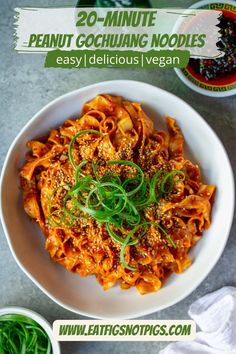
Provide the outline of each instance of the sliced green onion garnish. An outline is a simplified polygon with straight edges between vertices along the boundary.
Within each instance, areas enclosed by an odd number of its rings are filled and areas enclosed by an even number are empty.
[[[141,178],[140,182],[138,186],[132,190],[128,192],[127,193],[128,196],[132,196],[132,195],[136,194],[141,187],[144,181],[144,174],[141,168],[137,165],[131,161],[123,160],[112,160],[107,162],[107,165],[117,164],[122,165],[126,165],[135,168],[139,173]]]
[[[39,324],[33,320],[29,318],[22,315],[14,314],[9,314],[0,316],[0,354],[33,354],[37,353],[44,354],[52,354],[52,346],[49,338],[47,334]]]
[[[72,138],[69,147],[69,160],[75,171],[75,184],[71,186],[64,197],[63,209],[59,210],[55,207],[52,209],[52,204],[53,197],[58,190],[54,191],[49,204],[49,209],[51,213],[49,217],[49,225],[57,227],[64,226],[72,228],[76,219],[91,217],[106,225],[107,232],[113,240],[121,244],[120,260],[124,267],[131,270],[136,270],[125,262],[125,247],[135,245],[139,242],[140,238],[147,230],[148,225],[154,225],[158,228],[168,241],[171,247],[176,248],[176,244],[163,227],[156,223],[145,221],[145,209],[152,204],[158,204],[161,198],[165,197],[173,192],[175,181],[175,176],[178,175],[183,178],[178,178],[177,181],[183,181],[185,177],[184,172],[177,170],[169,171],[163,170],[157,171],[150,180],[145,177],[144,173],[140,167],[132,161],[124,160],[111,160],[106,163],[107,166],[113,165],[128,166],[133,169],[133,176],[124,180],[113,171],[106,172],[101,176],[99,172],[100,166],[93,161],[83,160],[77,166],[73,157],[73,148],[77,138],[82,135],[88,133],[102,135],[99,131],[91,129],[81,131]],[[82,171],[83,167],[90,164],[91,175],[85,175]],[[119,230],[118,236],[114,230],[114,227]],[[138,236],[133,240],[133,236],[138,232]],[[140,232],[140,228],[144,228],[144,232]]]
[[[87,133],[91,133],[99,135],[103,135],[102,133],[96,130],[90,129],[86,130],[83,130],[76,134],[72,139],[69,145],[69,158],[70,162],[76,171],[76,169],[77,167],[74,161],[72,154],[73,147],[75,142],[78,137],[82,135]]]
[[[76,168],[76,173],[75,178],[77,183],[79,179],[79,175],[83,176],[84,177],[86,176],[82,173],[81,172],[82,167],[88,163],[88,162],[87,160],[83,160]]]
[[[128,234],[122,245],[120,253],[120,261],[126,269],[133,271],[136,271],[137,269],[128,265],[125,260],[125,249],[129,242],[131,236],[132,235]]]
[[[182,176],[184,180],[185,176],[185,174],[181,171],[175,170],[168,173],[166,174],[161,183],[160,188],[161,193],[167,194],[173,191],[174,182],[173,177],[178,174]]]
[[[97,171],[98,165],[93,162],[95,161],[92,161],[92,167],[94,175],[96,179],[97,180],[98,180]]]
[[[165,231],[165,229],[158,224],[154,223],[154,225],[158,227],[162,232],[171,245],[176,249],[177,247],[175,243],[168,233]]]
[[[171,244],[175,249],[176,247],[176,245],[174,241],[173,240],[164,229],[164,228],[159,225],[158,223],[152,222],[144,222],[144,223],[137,226],[127,235],[125,239],[122,239],[122,245],[120,253],[120,260],[124,267],[130,270],[136,270],[136,268],[131,267],[126,263],[124,253],[125,253],[125,249],[127,245],[133,245],[137,243],[138,243],[138,241],[143,235],[143,234],[147,232],[147,229],[144,229],[144,232],[138,236],[139,237],[132,241],[130,241],[130,240],[133,235],[137,232],[139,228],[143,228],[141,227],[147,228],[148,225],[152,225],[158,228],[159,228],[166,238]],[[112,237],[114,238],[114,234]],[[116,235],[115,235],[116,237],[118,236]]]

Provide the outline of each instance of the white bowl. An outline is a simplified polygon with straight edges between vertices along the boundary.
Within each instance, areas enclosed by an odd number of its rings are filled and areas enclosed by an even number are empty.
[[[52,346],[53,354],[59,354],[61,353],[59,344],[56,340],[53,334],[52,328],[48,321],[39,314],[31,310],[21,307],[17,307],[12,306],[8,307],[0,308],[0,316],[8,314],[18,314],[32,319],[35,321],[44,329],[48,336],[51,342]]]
[[[125,80],[119,80],[99,83],[71,92],[60,97],[50,103],[37,113],[20,132],[12,144],[6,158],[1,177],[1,216],[4,229],[10,248],[18,264],[33,282],[53,300],[67,309],[80,314],[97,318],[132,318],[152,313],[170,306],[180,301],[192,292],[203,280],[213,268],[222,253],[226,243],[232,222],[234,206],[234,184],[231,166],[223,145],[209,126],[189,105],[177,97],[161,89],[144,83]],[[175,118],[182,129],[186,140],[185,148],[187,156],[200,164],[205,181],[218,186],[213,211],[211,228],[204,233],[204,237],[191,252],[191,256],[194,260],[192,266],[180,275],[172,275],[159,292],[141,296],[135,288],[122,291],[118,285],[105,292],[93,276],[82,278],[78,275],[71,273],[59,265],[52,262],[44,248],[44,237],[37,224],[31,221],[23,210],[21,194],[19,190],[19,168],[23,164],[27,150],[25,146],[27,141],[35,137],[44,135],[51,129],[58,126],[69,117],[78,116],[84,103],[100,93],[108,93],[122,96],[131,101],[141,102],[145,110],[155,122],[156,127],[163,128],[163,115],[169,115]]]

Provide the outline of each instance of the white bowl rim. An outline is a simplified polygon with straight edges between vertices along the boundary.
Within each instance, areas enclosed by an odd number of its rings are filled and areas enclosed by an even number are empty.
[[[53,353],[54,354],[60,354],[61,352],[59,343],[55,338],[53,334],[52,326],[50,324],[43,316],[38,313],[34,311],[24,307],[12,306],[8,306],[6,307],[0,308],[0,317],[4,315],[11,314],[18,314],[32,319],[35,321],[44,329],[48,336],[52,345]]]
[[[199,87],[193,83],[183,74],[182,69],[174,68],[175,71],[180,80],[186,84],[189,88],[201,94],[211,97],[216,97],[220,98],[232,96],[236,94],[236,88],[231,89],[231,90],[219,92],[215,91],[209,91],[201,87]],[[196,3],[190,6],[189,9],[197,9],[201,7],[202,6],[207,5],[213,3],[219,3],[228,4],[236,6],[235,1],[233,0],[201,0]]]
[[[144,310],[142,310],[134,315],[129,315],[127,316],[121,315],[114,318],[119,319],[135,318],[151,314],[158,311],[171,307],[185,298],[193,292],[202,282],[208,275],[215,266],[223,252],[227,242],[231,228],[234,214],[235,194],[234,176],[233,173],[229,158],[223,144],[215,132],[199,113],[192,108],[188,103],[170,92],[150,84],[139,81],[131,80],[108,80],[83,87],[69,92],[58,97],[47,104],[34,115],[17,135],[10,146],[4,162],[0,178],[0,218],[7,241],[12,254],[16,262],[26,275],[37,285],[40,290],[56,303],[62,307],[74,313],[89,317],[100,319],[113,319],[114,317],[106,316],[102,316],[75,308],[65,303],[57,298],[44,288],[34,277],[21,263],[16,254],[12,245],[11,239],[6,226],[3,213],[2,196],[2,188],[1,188],[8,163],[9,158],[15,145],[19,138],[38,117],[46,110],[62,100],[78,92],[81,94],[85,91],[92,88],[98,88],[103,85],[107,85],[117,83],[127,84],[130,83],[160,90],[167,93],[174,98],[180,100],[182,104],[186,105],[194,111],[198,116],[198,118],[205,127],[210,130],[221,147],[225,155],[225,158],[229,168],[230,174],[228,182],[232,191],[231,205],[229,214],[228,215],[228,221],[225,233],[225,238],[217,254],[215,254],[214,260],[208,270],[202,275],[198,279],[188,290],[183,290],[181,296],[176,297],[175,300],[169,302],[168,305],[159,305],[155,308]]]

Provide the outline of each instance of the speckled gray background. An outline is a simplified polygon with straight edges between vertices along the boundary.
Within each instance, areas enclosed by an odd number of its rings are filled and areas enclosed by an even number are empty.
[[[1,133],[0,152],[0,161],[1,167],[12,140],[29,119],[44,105],[55,98],[69,91],[100,81],[114,79],[131,79],[143,81],[157,86],[173,93],[182,98],[195,108],[206,120],[219,136],[228,152],[233,168],[236,169],[236,97],[220,99],[210,98],[195,93],[182,84],[176,76],[173,70],[153,70],[87,69],[81,70],[43,69],[45,55],[29,54],[17,54],[13,49],[13,10],[15,6],[39,5],[74,5],[76,1],[70,0],[61,1],[31,0],[0,0],[0,41],[1,45],[0,56],[0,67],[1,71],[0,80],[1,87],[0,100],[0,129]],[[75,319],[82,318],[60,307],[53,302],[36,287],[17,266],[9,250],[2,228],[0,228],[0,307],[12,305],[23,306],[39,312],[51,322],[57,319]],[[147,319],[188,319],[187,311],[190,304],[199,297],[224,285],[236,285],[236,250],[235,225],[234,223],[225,251],[216,266],[202,284],[189,296],[178,304],[167,309],[145,317]],[[156,353],[167,344],[161,343],[111,342],[62,343],[62,354],[77,354],[81,353],[94,354],[122,354]],[[179,5],[186,7],[196,2],[191,0],[174,0],[170,1],[158,0],[153,2],[158,6]]]

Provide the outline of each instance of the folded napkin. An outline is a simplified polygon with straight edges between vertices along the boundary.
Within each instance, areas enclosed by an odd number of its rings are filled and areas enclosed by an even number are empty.
[[[199,299],[190,306],[188,313],[190,317],[194,320],[201,331],[197,333],[194,341],[186,342],[180,342],[172,343],[162,350],[161,350],[159,354],[218,354],[236,354],[236,287],[224,287]]]

